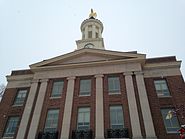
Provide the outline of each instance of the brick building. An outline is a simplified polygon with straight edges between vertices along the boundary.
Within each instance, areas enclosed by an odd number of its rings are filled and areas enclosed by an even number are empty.
[[[87,139],[123,138],[156,139],[177,139],[179,126],[185,123],[183,118],[185,101],[185,84],[180,69],[181,61],[177,61],[174,56],[168,57],[159,57],[147,59],[145,54],[140,54],[136,52],[122,52],[105,50],[104,42],[102,37],[103,25],[101,21],[95,18],[95,13],[91,12],[89,19],[83,21],[81,25],[82,39],[77,41],[77,50],[72,52],[37,63],[30,65],[30,69],[24,70],[12,71],[11,75],[7,76],[8,83],[0,106],[0,138],[5,139],[74,139],[82,138]]]

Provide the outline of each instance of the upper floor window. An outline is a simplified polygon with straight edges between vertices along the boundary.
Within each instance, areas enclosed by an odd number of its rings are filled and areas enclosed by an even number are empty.
[[[79,108],[78,111],[78,118],[77,129],[80,130],[85,130],[90,128],[90,108],[89,107],[85,107],[83,108]]]
[[[109,94],[117,94],[121,92],[120,89],[120,82],[119,77],[115,76],[117,77],[108,77],[108,90]]]
[[[24,104],[27,94],[27,90],[26,89],[22,90],[23,89],[19,90],[14,101],[14,104],[12,105],[18,105],[22,106]]]
[[[15,133],[16,133],[19,121],[19,117],[15,116],[17,117],[9,117],[9,118],[6,125],[5,131],[3,137],[14,137]]]
[[[79,95],[82,96],[89,96],[91,92],[91,79],[81,79],[80,82],[80,90]]]
[[[61,96],[63,90],[64,82],[62,81],[56,81],[53,83],[52,94],[51,92],[51,97],[57,97]]]
[[[155,80],[154,82],[156,91],[158,96],[160,97],[163,96],[170,96],[169,90],[167,85],[166,80]]]
[[[179,128],[180,128],[178,120],[176,116],[172,115],[172,113],[173,109],[168,108],[166,109],[161,109],[161,113],[163,118],[164,123],[167,133],[174,133],[178,132]]]
[[[116,106],[110,106],[110,127],[113,129],[120,129],[124,127],[123,113],[122,106],[118,106],[120,105]]]
[[[55,132],[57,129],[58,123],[59,109],[50,109],[49,111],[48,109],[47,118],[46,119],[44,131],[47,132]]]
[[[88,31],[88,38],[92,38],[92,31]]]

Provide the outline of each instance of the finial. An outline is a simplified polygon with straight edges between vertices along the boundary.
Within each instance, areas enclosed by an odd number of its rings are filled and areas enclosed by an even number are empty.
[[[97,16],[96,12],[93,11],[93,9],[91,9],[91,13],[89,14],[89,18],[96,18]]]

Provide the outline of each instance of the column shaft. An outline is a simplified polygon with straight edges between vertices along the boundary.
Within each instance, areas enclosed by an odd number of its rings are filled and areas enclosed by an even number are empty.
[[[103,75],[97,75],[95,76],[96,78],[96,127],[95,138],[98,139],[104,139],[104,117],[103,112],[104,114],[103,103],[103,78],[102,80]]]
[[[70,127],[71,119],[72,107],[73,101],[74,87],[75,81],[75,77],[69,77],[68,80],[67,91],[65,103],[64,112],[62,127],[61,136],[60,138],[63,139],[69,139]]]
[[[92,27],[92,38],[96,38],[96,30],[94,29],[96,29],[94,24]]]
[[[141,106],[142,113],[143,117],[144,124],[146,135],[146,137],[156,137],[154,127],[152,118],[150,109],[148,99],[146,90],[144,81],[143,74],[140,72],[135,72],[136,74],[136,79],[138,90],[139,98]]]
[[[25,107],[22,117],[19,127],[19,129],[17,135],[17,139],[24,139],[25,134],[28,124],[28,123],[30,116],[33,105],[33,104],[37,90],[38,84],[38,80],[36,80],[32,82],[31,87],[29,92],[27,101]]]
[[[86,26],[85,29],[85,39],[88,39],[88,26]]]
[[[26,139],[31,139],[35,138],[39,122],[42,108],[44,100],[47,87],[47,83],[48,79],[45,79],[41,80],[40,90],[39,91],[36,104],[35,107],[35,108],[32,119],[29,132],[28,134],[28,138]]]
[[[125,75],[126,88],[128,100],[129,111],[130,115],[131,125],[132,130],[133,138],[142,138],[141,131],[141,129],[139,119],[138,110],[136,102],[135,93],[133,84],[132,73],[127,73],[123,74]]]

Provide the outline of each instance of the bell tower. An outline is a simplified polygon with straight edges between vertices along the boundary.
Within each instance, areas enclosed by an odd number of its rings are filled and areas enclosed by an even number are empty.
[[[77,40],[76,42],[77,46],[77,49],[87,48],[104,49],[105,49],[104,46],[104,42],[102,36],[103,29],[103,25],[101,21],[97,19],[96,18],[97,15],[96,12],[93,11],[93,9],[91,9],[91,13],[89,14],[89,18],[83,21],[81,25],[82,38],[81,40]]]

